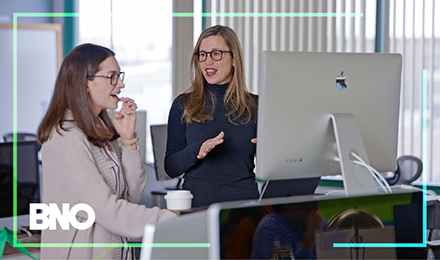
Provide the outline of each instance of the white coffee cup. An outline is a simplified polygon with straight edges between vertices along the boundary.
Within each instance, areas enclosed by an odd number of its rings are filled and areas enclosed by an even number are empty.
[[[164,198],[165,198],[167,207],[167,209],[172,210],[183,210],[190,209],[193,196],[189,190],[174,190],[172,191],[168,191]]]

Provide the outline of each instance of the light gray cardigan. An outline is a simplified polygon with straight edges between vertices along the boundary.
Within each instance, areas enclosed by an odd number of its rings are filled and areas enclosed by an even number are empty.
[[[63,126],[70,131],[61,131],[61,135],[54,130],[49,140],[42,145],[43,175],[43,203],[57,203],[59,209],[62,209],[61,203],[70,203],[70,208],[79,203],[86,203],[92,207],[96,215],[95,223],[87,230],[77,230],[70,225],[70,230],[62,231],[58,223],[56,231],[46,230],[42,232],[42,243],[122,243],[121,237],[140,239],[143,234],[144,226],[149,223],[175,218],[175,214],[167,210],[162,210],[156,207],[150,209],[142,205],[135,204],[140,200],[143,193],[146,181],[146,173],[141,160],[139,151],[134,151],[118,146],[116,141],[111,145],[116,151],[122,166],[122,173],[128,189],[127,200],[117,199],[115,192],[115,182],[112,173],[99,148],[91,144],[84,133],[72,123],[68,122]],[[41,251],[41,259],[91,259],[99,256],[103,259],[121,259],[121,248],[117,248],[107,254],[108,248],[102,247],[72,247],[52,248],[42,246]],[[84,222],[88,215],[81,210],[76,217],[80,222]]]

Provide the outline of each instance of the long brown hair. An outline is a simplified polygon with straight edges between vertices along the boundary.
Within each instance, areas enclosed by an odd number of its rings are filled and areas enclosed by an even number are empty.
[[[256,118],[257,109],[257,105],[256,101],[249,92],[246,85],[245,80],[244,66],[242,49],[237,35],[232,29],[226,26],[218,25],[206,29],[202,32],[193,51],[191,62],[191,69],[190,73],[192,86],[183,94],[186,96],[184,103],[184,109],[182,117],[182,122],[189,124],[194,121],[203,123],[214,118],[211,118],[215,108],[215,96],[205,88],[206,80],[203,75],[197,57],[202,40],[208,37],[218,35],[224,38],[234,60],[234,65],[231,79],[223,101],[226,107],[229,111],[227,115],[230,122],[234,123],[234,121],[240,119],[240,124],[246,124],[250,122],[252,118]],[[205,114],[205,106],[208,98],[212,105],[209,112]]]
[[[93,143],[95,146],[102,147],[109,141],[119,137],[113,125],[112,121],[105,110],[100,113],[98,118],[94,116],[91,107],[91,101],[87,91],[87,84],[88,76],[94,75],[101,69],[100,64],[106,59],[111,56],[115,56],[114,52],[105,47],[92,44],[83,44],[74,48],[64,59],[57,77],[52,98],[50,102],[49,107],[38,129],[37,135],[38,141],[42,144],[48,140],[53,129],[60,133],[60,129],[67,131],[68,129],[63,128],[63,124],[66,120],[66,113],[69,109],[72,113],[75,124],[87,135],[89,141]],[[104,122],[105,126],[102,125],[101,120]]]

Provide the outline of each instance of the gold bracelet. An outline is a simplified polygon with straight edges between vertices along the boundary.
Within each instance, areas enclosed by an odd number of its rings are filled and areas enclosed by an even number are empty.
[[[135,131],[134,135],[135,137],[129,140],[124,139],[121,135],[121,143],[125,146],[129,146],[135,144],[139,139],[139,137],[137,133]]]

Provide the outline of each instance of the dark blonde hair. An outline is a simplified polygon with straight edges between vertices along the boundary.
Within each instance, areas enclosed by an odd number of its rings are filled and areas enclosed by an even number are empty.
[[[65,117],[68,110],[72,113],[75,124],[87,135],[89,141],[93,143],[95,146],[102,147],[110,141],[119,137],[113,125],[112,121],[105,110],[100,113],[98,119],[92,112],[90,97],[87,92],[87,84],[88,76],[94,75],[101,69],[100,64],[107,58],[116,55],[113,51],[105,47],[92,44],[83,44],[74,48],[64,59],[57,77],[52,98],[50,102],[49,107],[38,129],[37,135],[38,141],[42,144],[48,140],[53,129],[60,133],[60,129],[67,131],[68,129],[63,128],[63,124],[66,120]],[[102,127],[101,119],[106,125]]]
[[[224,104],[229,111],[227,115],[229,121],[233,123],[240,118],[240,124],[246,124],[250,122],[252,118],[256,118],[257,109],[257,105],[256,101],[249,92],[246,86],[244,69],[243,54],[238,37],[232,29],[226,26],[217,25],[204,30],[199,37],[193,52],[191,63],[191,87],[184,93],[185,97],[184,102],[184,109],[182,117],[182,122],[189,124],[194,121],[203,123],[211,119],[215,109],[215,100],[214,95],[205,88],[206,80],[203,75],[197,57],[202,40],[211,36],[219,35],[224,39],[231,53],[230,53],[234,61],[234,65],[231,79],[224,98]],[[209,112],[205,114],[205,106],[208,98],[212,105]]]

